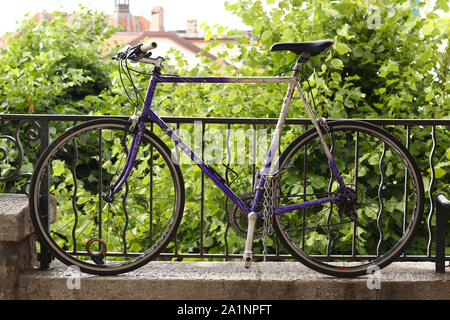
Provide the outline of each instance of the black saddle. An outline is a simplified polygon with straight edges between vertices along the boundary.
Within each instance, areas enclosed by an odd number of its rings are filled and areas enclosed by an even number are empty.
[[[270,51],[281,51],[286,50],[290,51],[299,55],[304,52],[309,53],[310,56],[315,56],[326,50],[334,44],[334,41],[330,40],[319,40],[315,41],[311,41],[295,43],[279,43],[272,45]]]

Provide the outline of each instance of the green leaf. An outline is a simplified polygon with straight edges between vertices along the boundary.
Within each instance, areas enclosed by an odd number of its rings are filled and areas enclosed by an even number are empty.
[[[331,60],[331,63],[334,68],[339,69],[343,69],[344,65],[342,61],[343,60],[337,59],[339,58],[335,58]]]
[[[260,33],[263,27],[264,23],[263,19],[257,19],[255,22],[254,26],[253,31],[258,34],[259,33]]]
[[[273,33],[269,30],[265,30],[261,36],[261,41],[263,42],[267,42],[270,38],[271,40],[272,34]]]
[[[448,12],[449,10],[449,5],[448,0],[437,0],[435,4],[435,5],[437,9],[441,9],[445,12]]]
[[[341,28],[337,30],[337,34],[340,36],[344,37],[349,40],[355,37],[354,35],[349,35],[349,28],[348,24],[345,23]]]
[[[434,92],[432,89],[428,92],[427,93],[425,97],[425,101],[429,102],[430,101],[434,98],[435,94],[434,96]]]
[[[398,72],[399,70],[398,65],[397,63],[393,61],[389,61],[389,64],[387,66],[387,71],[390,72]]]
[[[442,178],[445,174],[446,176],[447,171],[441,168],[435,168],[435,178],[438,179]]]
[[[294,41],[294,35],[291,29],[289,28],[284,30],[283,35],[281,39],[283,41],[287,42]]]
[[[329,7],[325,7],[324,10],[327,14],[333,17],[337,18],[341,17],[341,15],[338,11],[334,9]]]
[[[334,81],[339,82],[341,81],[341,75],[339,73],[335,72],[334,71],[331,75]]]
[[[337,42],[335,47],[339,54],[341,54],[341,55],[346,53],[350,51],[350,49],[345,43],[339,42]]]
[[[52,166],[53,164],[53,175],[56,176],[61,176],[66,170],[63,162],[58,160],[54,160]],[[56,162],[56,166],[55,164]]]
[[[432,22],[429,22],[423,26],[422,31],[423,35],[427,36],[432,34],[433,30],[434,27]]]
[[[430,48],[428,48],[419,58],[419,59],[417,60],[426,62],[432,58],[433,54],[433,50]]]
[[[358,46],[354,47],[353,46],[352,52],[355,57],[362,57],[364,54],[364,50]]]
[[[239,113],[242,109],[242,105],[235,105],[232,109],[232,111],[234,114]]]
[[[383,95],[386,91],[386,88],[380,88],[374,91],[379,95]]]

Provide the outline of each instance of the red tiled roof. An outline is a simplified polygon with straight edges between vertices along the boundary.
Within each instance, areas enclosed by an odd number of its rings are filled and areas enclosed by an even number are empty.
[[[117,22],[116,17],[112,17],[109,21],[109,25],[111,26],[115,26],[119,25],[123,27],[123,31],[130,32],[135,32],[146,31],[150,29],[150,21],[145,18],[146,17],[140,16],[131,16],[131,15],[127,17],[120,17]]]

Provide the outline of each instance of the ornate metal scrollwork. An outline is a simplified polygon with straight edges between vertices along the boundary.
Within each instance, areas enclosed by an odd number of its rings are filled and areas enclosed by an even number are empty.
[[[14,163],[14,170],[10,172],[4,177],[0,176],[0,182],[9,182],[25,177],[31,178],[32,173],[28,173],[21,172],[22,168],[24,164],[24,152],[22,142],[20,138],[20,132],[22,128],[25,123],[29,123],[35,128],[29,128],[25,133],[26,138],[30,141],[35,141],[39,139],[39,133],[40,127],[37,121],[20,121],[16,128],[13,136],[8,135],[4,135],[0,136],[0,162],[7,162],[8,160],[12,163]],[[17,159],[10,160],[8,159],[14,149],[17,150],[18,154]],[[29,184],[29,180],[24,185],[22,189],[23,193],[27,193],[26,190]],[[12,147],[8,148],[5,144],[9,143]]]

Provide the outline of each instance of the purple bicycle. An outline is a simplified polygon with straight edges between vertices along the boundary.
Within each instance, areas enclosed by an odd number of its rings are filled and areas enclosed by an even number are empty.
[[[30,187],[30,214],[40,240],[56,257],[66,264],[77,266],[84,272],[100,275],[124,273],[140,267],[159,255],[173,238],[182,218],[185,202],[184,182],[180,167],[171,151],[162,140],[173,141],[225,194],[233,204],[228,219],[236,233],[245,238],[244,264],[248,268],[252,263],[254,238],[262,236],[267,237],[274,229],[278,238],[292,256],[315,271],[334,276],[345,277],[364,275],[375,267],[383,268],[399,256],[411,242],[422,218],[424,202],[423,184],[420,172],[408,149],[386,130],[362,121],[330,121],[322,118],[315,104],[311,108],[299,84],[302,64],[332,46],[331,39],[298,43],[279,43],[272,46],[271,51],[291,51],[299,56],[290,76],[254,77],[188,77],[161,74],[164,62],[162,57],[152,58],[150,50],[156,47],[155,42],[123,47],[115,57],[123,74],[132,80],[127,61],[153,64],[148,89],[141,108],[135,101],[135,111],[128,121],[110,118],[88,121],[68,129],[43,152],[35,168]],[[257,173],[255,186],[242,195],[236,194],[218,172],[191,150],[175,132],[152,109],[152,99],[159,83],[286,83],[288,87],[264,166]],[[290,143],[277,158],[283,126],[296,90],[300,96],[313,126]],[[167,134],[160,138],[145,126],[149,124]],[[140,94],[134,86],[137,99]]]

